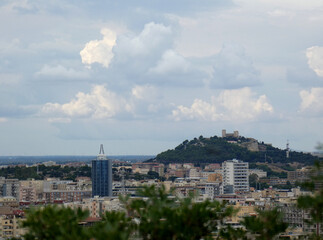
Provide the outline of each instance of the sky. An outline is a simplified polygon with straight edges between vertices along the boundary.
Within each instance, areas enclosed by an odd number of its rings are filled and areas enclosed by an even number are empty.
[[[288,140],[291,149],[298,151],[313,151],[319,142],[323,140],[323,1],[317,0],[124,0],[117,1],[105,0],[54,0],[50,1],[34,0],[1,0],[0,8],[0,155],[97,155],[102,142],[107,155],[149,155],[172,149],[185,140],[201,136],[221,136],[222,129],[232,132],[238,130],[241,136],[254,138],[284,149]]]

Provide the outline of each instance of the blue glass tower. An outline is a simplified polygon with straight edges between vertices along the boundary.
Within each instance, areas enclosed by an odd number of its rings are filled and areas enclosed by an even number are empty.
[[[104,155],[103,144],[101,144],[100,148],[100,152],[96,159],[92,160],[92,170],[91,174],[92,178],[92,197],[97,196],[103,197],[104,196],[112,196],[112,161],[110,160]]]

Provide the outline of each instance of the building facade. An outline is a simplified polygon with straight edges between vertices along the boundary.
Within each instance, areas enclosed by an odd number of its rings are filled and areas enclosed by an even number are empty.
[[[19,199],[19,195],[20,183],[18,179],[5,179],[4,177],[0,177],[0,196],[11,196],[17,198],[15,199]]]
[[[248,192],[249,190],[249,180],[248,167],[248,163],[246,162],[241,161],[241,160],[234,159],[232,160],[224,161],[222,165],[222,170],[223,184],[225,189],[232,189],[233,193],[244,192]]]
[[[92,197],[97,196],[103,197],[104,196],[112,196],[112,160],[109,160],[104,154],[103,145],[101,144],[100,148],[100,152],[96,159],[92,160],[92,173],[91,171],[92,179]]]

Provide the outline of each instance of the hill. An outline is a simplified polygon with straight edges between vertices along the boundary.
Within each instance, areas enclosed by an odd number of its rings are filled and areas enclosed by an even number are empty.
[[[182,163],[186,162],[191,163],[218,163],[235,158],[251,163],[260,162],[283,163],[287,163],[298,162],[307,165],[313,164],[315,160],[320,159],[307,153],[292,151],[289,154],[289,158],[286,157],[286,150],[283,150],[264,143],[251,138],[239,137],[228,137],[222,138],[215,136],[208,138],[201,136],[198,138],[194,138],[192,141],[186,140],[179,145],[174,149],[163,152],[157,155],[153,161],[167,164],[170,163]]]

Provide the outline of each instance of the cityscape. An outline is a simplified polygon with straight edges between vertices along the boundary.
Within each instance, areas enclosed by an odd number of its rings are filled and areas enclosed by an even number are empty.
[[[26,228],[22,227],[22,222],[26,220],[26,212],[31,209],[52,205],[88,211],[88,217],[82,221],[82,225],[91,225],[102,220],[103,215],[110,212],[125,212],[125,207],[122,197],[129,196],[131,200],[140,198],[140,189],[150,186],[164,189],[180,199],[192,198],[194,202],[201,203],[208,201],[213,201],[225,203],[237,210],[236,214],[225,218],[224,224],[235,229],[244,229],[242,222],[244,218],[257,216],[259,210],[266,210],[279,209],[283,222],[288,224],[288,228],[281,232],[279,236],[283,238],[298,239],[314,234],[317,230],[315,224],[311,224],[311,216],[309,210],[297,208],[297,198],[313,193],[302,185],[310,181],[313,174],[313,167],[314,161],[322,161],[322,156],[311,155],[313,162],[306,164],[293,160],[293,156],[297,153],[290,150],[287,145],[284,151],[285,165],[264,158],[262,162],[253,163],[234,158],[219,162],[173,162],[163,163],[157,160],[158,156],[142,161],[135,162],[115,160],[110,159],[105,153],[103,144],[100,145],[98,155],[90,161],[73,161],[59,164],[53,161],[44,161],[32,164],[1,165],[0,191],[0,231],[1,238],[21,238],[26,232]],[[238,130],[231,134],[222,129],[222,137],[215,138],[235,147],[239,145],[253,153],[266,153],[262,156],[267,156],[263,143],[253,139],[240,136]],[[199,140],[185,141],[178,146],[185,144],[187,150],[191,143],[202,148],[196,143],[212,139],[200,136]],[[318,235],[323,231],[323,225],[320,225]],[[319,190],[323,185],[318,185]],[[28,174],[22,175],[23,171]]]
[[[0,239],[41,240],[208,240],[213,239],[226,240],[323,239],[323,0],[122,0],[69,0],[1,0],[0,8]]]

